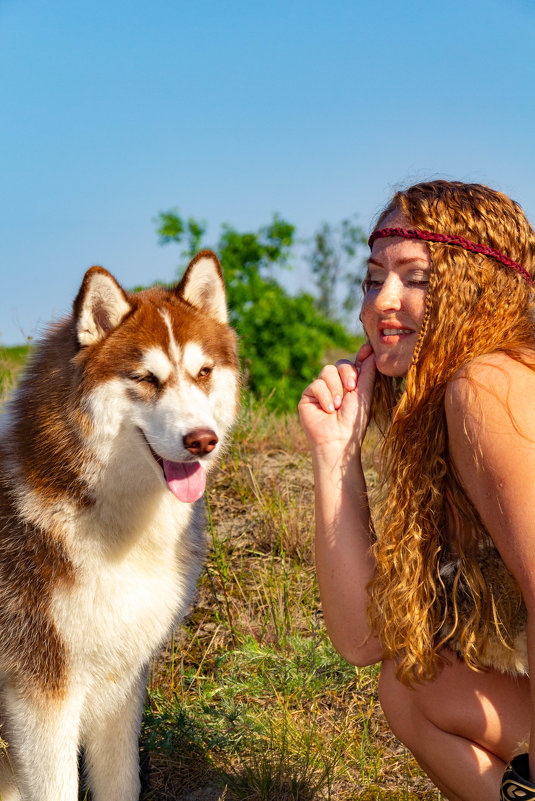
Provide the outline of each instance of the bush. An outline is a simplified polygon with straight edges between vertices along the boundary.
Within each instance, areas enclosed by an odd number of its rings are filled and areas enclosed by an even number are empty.
[[[240,357],[248,390],[270,410],[279,412],[295,409],[303,389],[315,376],[323,363],[326,351],[336,348],[347,350],[355,348],[353,340],[341,323],[330,319],[319,309],[313,297],[305,293],[291,296],[272,275],[274,267],[287,267],[295,231],[294,226],[276,215],[270,224],[255,232],[241,233],[228,225],[223,226],[218,243],[214,248],[220,259],[226,282],[231,323],[240,337]],[[201,245],[206,225],[191,218],[184,220],[175,209],[161,214],[157,219],[160,244],[186,242],[182,255],[190,259]]]

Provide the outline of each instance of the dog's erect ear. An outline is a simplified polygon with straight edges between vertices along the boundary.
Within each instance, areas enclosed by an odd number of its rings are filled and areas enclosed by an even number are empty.
[[[176,290],[184,299],[221,323],[228,323],[228,316],[225,287],[222,272],[218,259],[212,251],[204,250],[197,254],[189,265]]]
[[[94,266],[86,272],[81,287],[73,305],[74,316],[78,340],[81,346],[89,346],[104,338],[108,332],[117,326],[131,309],[124,291],[111,274],[102,267]]]

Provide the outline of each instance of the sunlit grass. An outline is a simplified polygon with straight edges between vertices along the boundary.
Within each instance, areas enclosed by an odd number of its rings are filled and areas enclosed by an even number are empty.
[[[144,731],[152,751],[158,790],[157,799],[186,798],[197,788],[208,787],[208,793],[198,798],[261,801],[307,801],[314,799],[389,799],[397,801],[440,799],[413,759],[389,731],[377,702],[378,666],[356,670],[336,653],[327,637],[320,606],[313,562],[313,483],[307,447],[296,416],[274,418],[253,405],[244,412],[230,448],[211,483],[208,493],[211,552],[192,613],[152,669]],[[373,474],[372,452],[367,453],[366,471]]]

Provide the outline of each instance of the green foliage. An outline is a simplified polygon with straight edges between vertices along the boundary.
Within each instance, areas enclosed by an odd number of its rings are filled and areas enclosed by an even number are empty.
[[[13,363],[14,365],[21,366],[25,363],[29,352],[30,344],[25,344],[23,345],[4,347],[0,347],[0,353],[2,358]]]
[[[344,219],[338,227],[325,222],[321,224],[312,239],[308,258],[319,294],[317,301],[318,308],[328,317],[336,319],[342,316],[341,309],[345,314],[353,313],[360,303],[360,288],[365,274],[366,266],[361,254],[362,250],[367,244],[367,237],[363,229],[351,219]],[[344,298],[341,304],[336,294],[343,288]]]
[[[264,399],[268,409],[279,411],[295,409],[304,386],[315,376],[323,364],[325,351],[334,348],[351,349],[354,343],[342,324],[331,319],[318,308],[312,296],[305,293],[291,296],[272,275],[273,267],[288,267],[295,233],[295,227],[275,214],[271,223],[255,232],[240,233],[230,225],[223,225],[215,250],[220,258],[226,282],[231,322],[240,336],[240,356],[248,388],[255,397]],[[190,256],[200,247],[205,231],[204,225],[190,218],[186,222],[175,209],[161,214],[157,219],[160,244],[187,242],[186,254]]]
[[[29,350],[29,344],[25,345],[8,347],[0,347],[0,398],[8,393],[15,383],[15,379],[17,374],[23,366],[28,356]]]
[[[318,311],[311,295],[302,294],[291,298],[275,281],[264,281],[261,294],[256,297],[253,305],[242,307],[242,313],[236,321],[236,327],[241,338],[242,360],[250,389],[255,396],[265,398],[268,409],[285,410],[295,409],[303,389],[317,374],[323,363],[325,351],[335,345],[349,349],[351,345],[351,339],[341,325],[328,319]]]
[[[206,224],[191,217],[184,221],[180,216],[176,208],[167,212],[161,212],[155,220],[158,225],[158,231],[160,244],[167,244],[171,242],[178,243],[185,239],[186,243],[186,247],[182,252],[182,256],[190,260],[199,249],[201,241],[206,231]]]

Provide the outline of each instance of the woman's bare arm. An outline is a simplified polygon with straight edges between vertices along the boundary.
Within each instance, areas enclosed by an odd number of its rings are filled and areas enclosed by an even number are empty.
[[[316,567],[325,620],[331,641],[344,658],[356,665],[372,664],[381,658],[381,645],[370,629],[367,618],[368,599],[366,586],[373,574],[373,561],[370,554],[370,522],[366,487],[361,462],[361,447],[368,423],[375,371],[374,355],[366,344],[359,352],[359,375],[355,366],[347,362],[327,366],[305,391],[299,405],[300,416],[310,444],[315,482],[316,540]]]

